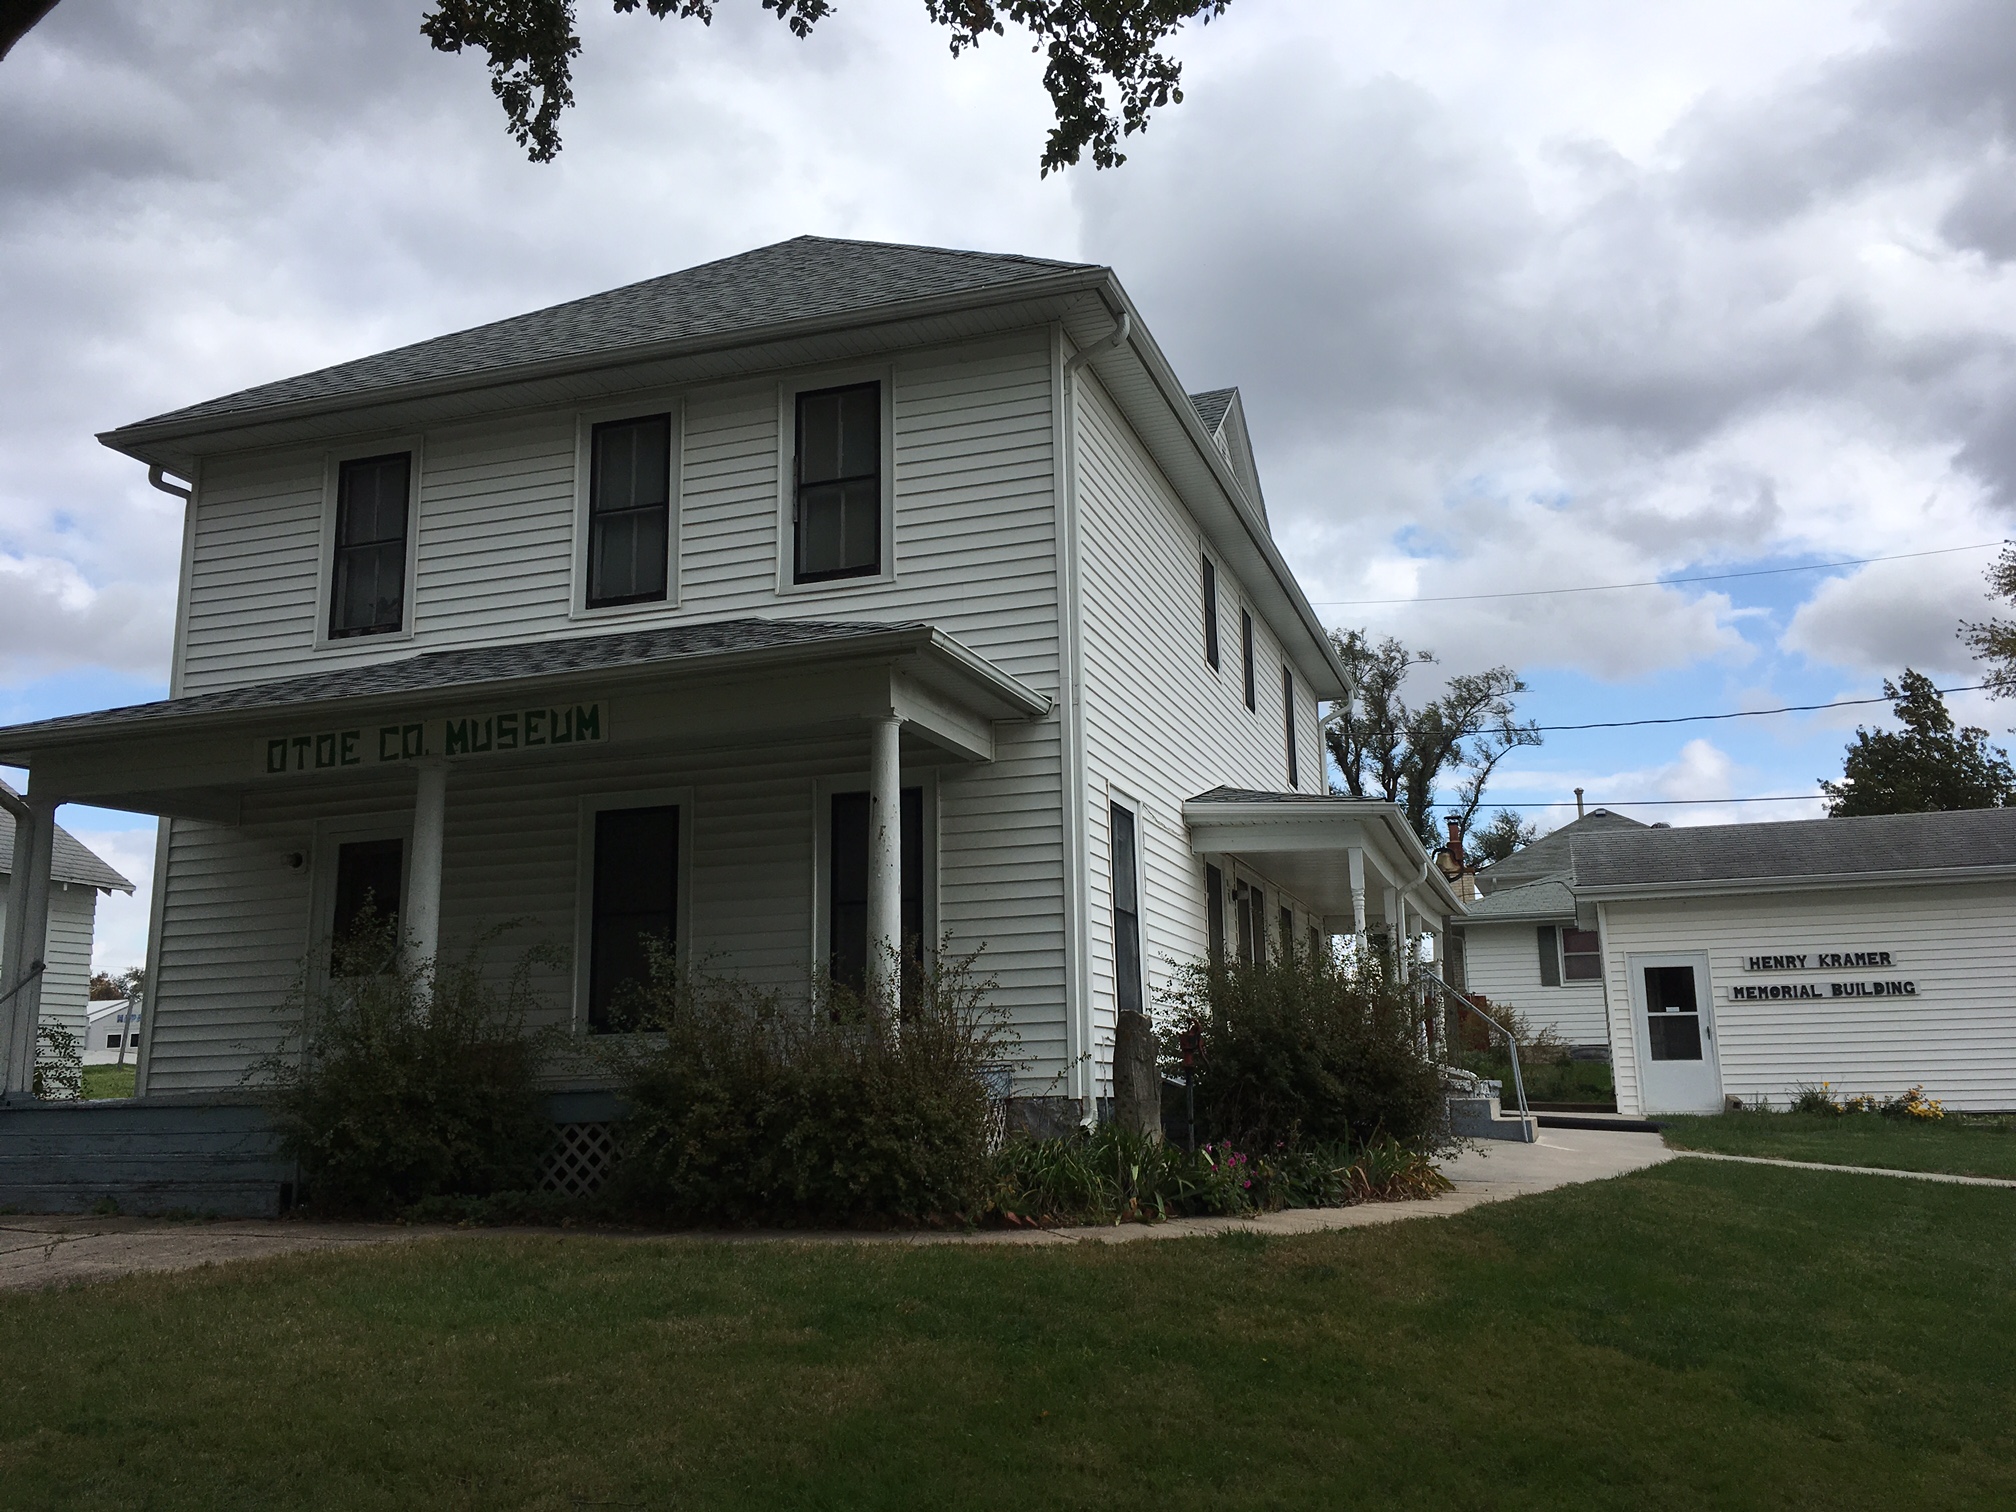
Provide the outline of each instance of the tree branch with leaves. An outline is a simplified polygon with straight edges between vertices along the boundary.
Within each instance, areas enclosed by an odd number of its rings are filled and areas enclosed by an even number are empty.
[[[1358,687],[1355,701],[1326,727],[1326,744],[1351,796],[1381,798],[1399,804],[1415,831],[1431,849],[1443,843],[1435,828],[1436,792],[1444,777],[1457,777],[1452,807],[1465,834],[1471,831],[1489,781],[1512,750],[1542,744],[1538,727],[1517,717],[1516,697],[1528,687],[1512,668],[1503,666],[1449,677],[1440,696],[1410,708],[1401,691],[1413,669],[1437,664],[1432,652],[1410,650],[1391,635],[1375,643],[1364,630],[1332,631],[1332,641]]]

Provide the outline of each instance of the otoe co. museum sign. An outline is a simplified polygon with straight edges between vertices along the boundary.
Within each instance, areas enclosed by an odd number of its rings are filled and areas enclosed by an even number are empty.
[[[254,744],[255,769],[264,776],[370,769],[413,762],[428,757],[469,757],[600,744],[607,739],[607,717],[604,703],[567,701],[434,719],[366,722],[330,729],[289,732],[258,737]]]

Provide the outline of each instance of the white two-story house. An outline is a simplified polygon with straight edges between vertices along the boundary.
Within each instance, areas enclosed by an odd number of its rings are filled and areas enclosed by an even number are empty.
[[[1152,1001],[1174,962],[1356,931],[1438,933],[1460,905],[1391,806],[1327,796],[1319,706],[1348,695],[1344,669],[1272,539],[1237,392],[1186,393],[1111,269],[1021,257],[804,238],[191,406],[103,436],[189,502],[169,698],[0,730],[0,762],[30,768],[29,811],[49,823],[65,801],[161,815],[149,971],[156,990],[138,1050],[140,1099],[225,1094],[293,1028],[284,1005],[300,966],[370,898],[394,909],[423,959],[513,918],[571,947],[572,970],[542,984],[553,1014],[587,1035],[643,966],[642,936],[670,936],[688,959],[788,989],[820,969],[876,986],[897,941],[981,951],[1028,1060],[1018,1091],[1090,1109],[1107,1088],[1117,1014]],[[6,1007],[15,1090],[33,986]],[[34,824],[23,824],[16,876],[48,875]],[[0,980],[12,981],[25,945],[10,937]]]

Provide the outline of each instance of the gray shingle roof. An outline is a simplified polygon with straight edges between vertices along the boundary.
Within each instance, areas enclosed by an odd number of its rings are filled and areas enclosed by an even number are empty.
[[[53,881],[75,883],[132,893],[135,886],[58,824],[52,844],[51,877]],[[0,806],[0,876],[11,874],[16,824],[11,813]],[[12,794],[16,790],[1,780],[0,786]]]
[[[1219,786],[1186,800],[1191,803],[1298,804],[1317,806],[1334,806],[1358,804],[1376,804],[1384,808],[1384,800],[1354,798],[1344,795],[1248,790]]]
[[[1233,387],[1188,395],[1189,401],[1207,432],[1215,435],[1221,425],[1232,400],[1238,391]]]
[[[1551,878],[1521,885],[1504,887],[1467,905],[1466,923],[1483,923],[1507,921],[1567,919],[1574,917],[1576,910],[1575,894],[1564,881]]]
[[[791,321],[867,311],[922,298],[983,290],[1096,266],[1009,255],[804,236],[551,307],[241,391],[151,418],[130,429],[234,415],[283,403],[341,398],[392,387],[497,371],[534,363],[619,353],[628,348],[775,326]]]
[[[841,641],[849,638],[930,629],[920,621],[884,623],[736,619],[596,636],[568,638],[428,653],[202,694],[55,718],[0,730],[0,744],[13,737],[143,723],[155,719],[256,710],[353,697],[381,696],[544,675],[601,671],[675,659]]]
[[[1569,874],[1573,865],[1572,847],[1577,837],[1608,831],[1638,831],[1647,828],[1638,821],[1600,808],[1558,828],[1509,856],[1480,870],[1477,880],[1481,891],[1487,894],[1541,878]]]
[[[2016,867],[2016,809],[1979,810],[1662,829],[1583,835],[1573,840],[1574,882],[1577,889],[1793,878],[1812,878],[1975,867]]]

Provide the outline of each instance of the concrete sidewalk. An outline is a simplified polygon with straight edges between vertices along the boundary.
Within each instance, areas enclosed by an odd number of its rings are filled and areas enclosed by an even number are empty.
[[[1287,1235],[1365,1227],[1412,1218],[1450,1216],[1490,1202],[1626,1173],[1673,1157],[1657,1135],[1603,1131],[1545,1131],[1535,1146],[1493,1142],[1488,1148],[1471,1147],[1442,1166],[1455,1189],[1432,1199],[1331,1209],[1288,1210],[1252,1219],[1210,1218],[1172,1220],[1168,1223],[966,1232],[909,1231],[894,1233],[816,1232],[650,1233],[568,1230],[637,1242],[704,1239],[729,1242],[1039,1245],[1146,1242],[1241,1231]],[[89,1282],[137,1272],[174,1271],[279,1254],[507,1233],[554,1234],[556,1230],[320,1223],[294,1220],[194,1222],[78,1215],[15,1215],[0,1217],[0,1289],[22,1290]]]

